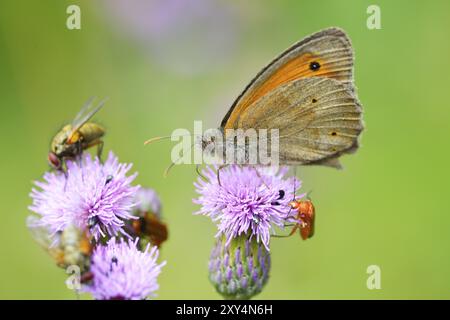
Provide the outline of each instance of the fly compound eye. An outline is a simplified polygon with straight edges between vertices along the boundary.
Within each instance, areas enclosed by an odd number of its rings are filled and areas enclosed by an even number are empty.
[[[61,167],[61,160],[57,157],[55,153],[51,152],[48,155],[48,160],[50,165],[56,169],[60,169]]]

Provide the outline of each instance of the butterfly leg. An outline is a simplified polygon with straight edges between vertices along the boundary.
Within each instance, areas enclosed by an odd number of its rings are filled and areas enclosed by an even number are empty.
[[[297,172],[297,168],[298,167],[294,166],[294,175],[293,192],[293,197],[292,201],[295,201],[296,195],[296,184]],[[285,219],[287,219],[290,215],[293,208],[291,206],[287,214]]]
[[[67,184],[68,177],[67,170],[62,170],[63,173],[65,177],[64,189],[63,189],[65,193]]]
[[[260,179],[265,187],[268,189],[269,189],[268,185],[267,185],[262,176],[255,166],[253,166],[254,170],[255,170],[256,174]]]
[[[229,165],[227,164],[223,164],[221,165],[220,165],[217,171],[217,178],[219,186],[223,186],[221,185],[220,176],[220,170],[221,170]]]
[[[297,171],[297,166],[294,166],[294,176],[295,180],[294,178],[293,191],[293,197],[292,201],[295,201],[296,197],[296,187]]]
[[[201,173],[200,168],[200,164],[196,164],[196,171],[198,175],[199,176],[206,181],[209,180]]]

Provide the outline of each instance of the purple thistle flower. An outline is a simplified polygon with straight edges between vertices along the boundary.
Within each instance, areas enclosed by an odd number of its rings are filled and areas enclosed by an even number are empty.
[[[108,241],[106,246],[98,245],[94,251],[91,261],[91,272],[93,276],[92,283],[86,286],[84,290],[91,293],[95,299],[104,300],[110,299],[141,300],[149,296],[155,296],[154,292],[159,288],[157,278],[166,262],[157,264],[157,260],[159,253],[158,248],[147,246],[144,252],[139,251],[137,248],[138,237],[134,241],[121,239],[118,243],[114,237]]]
[[[135,39],[139,43],[151,54],[153,62],[180,74],[192,75],[208,71],[228,61],[234,52],[237,44],[241,22],[239,18],[239,7],[223,1],[201,0],[134,0],[133,5],[129,5],[129,1],[123,0],[105,0],[103,2],[110,19],[120,32],[127,34],[127,38]],[[183,51],[183,56],[176,54]]]
[[[250,238],[256,237],[257,242],[261,241],[269,251],[270,232],[274,225],[283,228],[286,222],[295,221],[295,212],[289,209],[288,203],[294,198],[294,189],[300,188],[301,182],[294,177],[284,178],[289,168],[284,167],[279,170],[273,168],[230,165],[220,171],[220,185],[217,176],[217,171],[210,167],[206,168],[202,173],[209,181],[200,178],[194,184],[197,192],[200,196],[192,201],[202,206],[196,214],[201,214],[211,217],[213,221],[218,221],[218,227],[219,231],[217,235],[226,234],[227,244],[234,238],[243,234],[249,234]],[[302,198],[305,195],[297,195]]]
[[[137,216],[141,216],[143,212],[144,213],[149,212],[155,214],[159,218],[161,218],[162,205],[159,197],[155,190],[149,188],[145,188],[141,187],[137,192],[135,196],[135,200],[136,204],[133,210]]]
[[[160,248],[161,244],[167,240],[168,236],[168,227],[162,220],[162,207],[160,199],[154,189],[141,187],[135,195],[135,200],[136,204],[131,213],[138,219],[128,221],[130,227],[134,232],[134,236],[138,236],[140,239],[140,244],[141,248],[150,243]]]
[[[137,173],[127,177],[126,174],[130,169],[132,165],[119,163],[116,156],[111,152],[103,165],[96,156],[93,160],[88,152],[76,161],[67,161],[67,173],[49,172],[44,174],[43,181],[36,181],[35,185],[40,189],[33,188],[31,194],[34,203],[28,208],[41,216],[40,223],[48,228],[53,235],[72,224],[81,229],[87,229],[96,240],[107,235],[114,236],[120,233],[127,235],[123,228],[125,220],[133,218],[131,211],[134,205],[134,198],[139,186],[131,186],[131,182],[135,179]]]

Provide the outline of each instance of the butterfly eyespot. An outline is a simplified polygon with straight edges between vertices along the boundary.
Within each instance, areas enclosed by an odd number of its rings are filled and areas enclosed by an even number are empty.
[[[317,99],[313,98],[312,101],[312,103],[316,103],[317,101]]]
[[[331,132],[332,137],[333,136],[336,136],[338,134],[335,132]]]
[[[321,65],[316,61],[314,61],[310,63],[309,66],[310,70],[315,71],[319,70]]]

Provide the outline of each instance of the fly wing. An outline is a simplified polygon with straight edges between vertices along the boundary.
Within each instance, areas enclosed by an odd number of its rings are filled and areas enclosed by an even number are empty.
[[[80,128],[82,126],[94,116],[104,105],[107,100],[107,99],[102,100],[98,105],[94,105],[93,102],[95,98],[96,97],[91,97],[85,104],[77,115],[72,123],[72,126],[71,131],[66,142],[70,144],[74,142],[73,139],[74,135]]]
[[[75,117],[72,122],[72,126],[74,126],[78,123],[80,122],[80,121],[83,117],[83,115],[87,114],[89,109],[91,109],[93,105],[93,101],[94,101],[96,97],[94,95],[87,100]]]

